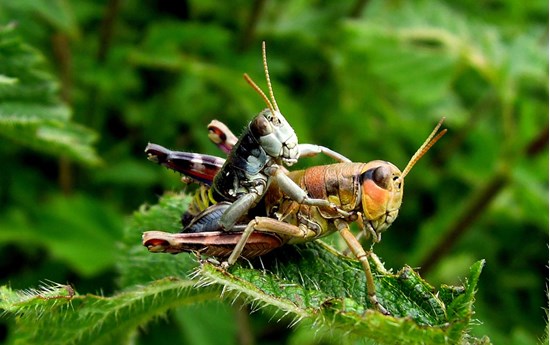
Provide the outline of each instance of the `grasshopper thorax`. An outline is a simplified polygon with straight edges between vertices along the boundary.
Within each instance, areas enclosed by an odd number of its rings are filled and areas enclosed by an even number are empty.
[[[381,235],[394,221],[397,217],[402,202],[404,182],[401,178],[401,171],[393,164],[385,161],[377,160],[366,164],[360,176],[361,190],[361,200],[364,226],[370,233],[374,242],[380,241]]]
[[[273,158],[280,159],[287,165],[291,165],[295,163],[299,157],[298,144],[298,139],[293,129],[284,117],[279,111],[273,111],[269,109],[264,109],[250,124],[250,130],[267,154]]]

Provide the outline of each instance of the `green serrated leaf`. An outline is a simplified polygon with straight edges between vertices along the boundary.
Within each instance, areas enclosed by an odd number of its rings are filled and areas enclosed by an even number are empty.
[[[0,27],[0,74],[5,82],[0,82],[0,134],[22,145],[43,152],[58,156],[63,156],[90,165],[98,164],[100,160],[91,145],[98,139],[96,133],[80,125],[70,122],[70,109],[60,101],[57,95],[58,87],[52,76],[47,73],[41,64],[42,56],[31,48],[23,43],[16,35],[13,28]]]
[[[366,337],[382,344],[387,343],[414,344],[420,343],[443,344],[453,344],[470,338],[465,331],[470,327],[473,296],[456,287],[451,303],[463,306],[458,314],[454,308],[451,316],[447,311],[447,307],[439,297],[435,289],[425,282],[410,268],[406,267],[396,274],[390,274],[374,263],[372,268],[376,275],[377,293],[381,302],[394,316],[386,316],[367,308],[363,273],[358,263],[331,250],[321,243],[310,243],[305,245],[290,247],[264,257],[254,270],[245,265],[234,267],[227,273],[208,263],[201,264],[201,274],[206,281],[225,285],[226,290],[246,297],[252,303],[261,306],[269,305],[281,314],[289,313],[297,319],[309,318],[314,319],[319,326],[347,331],[350,337],[360,338]],[[467,291],[476,286],[477,279],[473,278]],[[389,333],[392,340],[387,342]],[[313,264],[313,256],[317,265]]]
[[[119,282],[122,287],[127,287],[148,282],[168,276],[174,276],[186,279],[196,267],[196,261],[192,256],[184,255],[175,257],[168,255],[150,255],[146,248],[141,245],[141,237],[143,232],[148,230],[161,229],[172,232],[179,232],[181,225],[181,215],[190,201],[190,197],[183,197],[179,195],[162,197],[157,205],[149,206],[143,205],[133,216],[125,230],[118,265],[121,276]]]
[[[56,28],[60,31],[64,32],[71,36],[76,37],[79,31],[74,13],[71,7],[71,2],[64,0],[22,0],[14,2],[8,1],[2,1],[1,5],[6,6],[14,10],[21,11],[27,11],[32,12],[42,19],[48,22],[51,26]]]
[[[45,122],[40,124],[33,124],[27,123],[23,125],[19,124],[10,124],[3,126],[0,123],[0,134],[24,146],[56,156],[63,156],[90,165],[97,165],[102,163],[91,144],[96,141],[97,134],[87,128],[71,122]]]
[[[351,337],[366,337],[380,343],[392,343],[415,344],[420,343],[447,344],[475,342],[468,334],[472,313],[473,299],[482,265],[478,263],[472,267],[472,273],[465,288],[442,286],[439,291],[426,282],[411,267],[406,267],[395,274],[388,272],[378,260],[371,261],[379,300],[391,312],[392,316],[385,316],[371,309],[366,293],[364,273],[358,261],[344,256],[320,241],[294,246],[286,246],[260,258],[236,264],[227,271],[207,262],[201,262],[199,273],[203,285],[223,284],[226,298],[234,299],[236,294],[257,307],[267,306],[270,313],[281,316],[288,314],[296,320],[306,319],[314,321],[319,328],[345,331]],[[159,204],[137,212],[126,233],[125,246],[130,255],[120,263],[124,285],[175,275],[184,278],[188,276],[195,266],[193,256],[187,254],[173,255],[148,253],[141,245],[139,237],[143,231],[159,229],[176,233],[180,229],[179,218],[189,198],[184,195],[168,195],[161,198]],[[138,272],[138,278],[132,277]]]
[[[65,106],[61,104],[49,105],[27,102],[15,102],[5,101],[0,104],[0,124],[4,126],[21,124],[20,125],[40,124],[48,121],[68,121],[70,117],[70,110]]]
[[[14,344],[108,344],[126,342],[135,334],[137,327],[142,326],[154,318],[165,314],[167,310],[178,306],[194,304],[204,300],[209,300],[218,296],[220,292],[214,288],[194,289],[195,281],[175,279],[157,280],[146,285],[134,287],[111,297],[92,295],[77,295],[70,286],[54,284],[47,285],[38,290],[22,291],[14,291],[4,286],[0,288],[0,308],[6,314],[16,316],[16,331],[12,340]]]

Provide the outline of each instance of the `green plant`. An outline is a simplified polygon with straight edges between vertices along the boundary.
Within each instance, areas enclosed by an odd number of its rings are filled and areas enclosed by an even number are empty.
[[[347,258],[319,242],[297,247],[287,247],[255,263],[255,268],[239,265],[226,272],[204,260],[198,267],[190,257],[181,259],[168,255],[151,255],[136,241],[145,230],[158,226],[167,226],[169,231],[177,231],[179,218],[186,198],[176,195],[164,197],[157,206],[136,212],[125,233],[125,243],[119,261],[122,291],[111,297],[91,295],[76,295],[72,287],[55,284],[45,284],[41,289],[18,292],[4,287],[0,294],[0,308],[17,317],[15,343],[111,343],[115,340],[123,344],[135,336],[136,329],[170,309],[219,299],[223,288],[222,298],[229,300],[239,298],[255,308],[268,307],[267,313],[277,318],[286,318],[296,323],[304,319],[314,323],[321,333],[339,332],[346,333],[350,342],[361,339],[372,339],[379,343],[420,344],[488,343],[488,339],[475,339],[468,334],[473,313],[473,301],[483,261],[474,264],[464,287],[443,286],[436,290],[420,278],[409,266],[394,274],[386,271],[380,264],[373,263],[379,296],[386,307],[393,312],[395,316],[385,316],[372,310],[365,309],[366,301],[364,275],[359,262]]]
[[[131,287],[146,280],[121,257],[136,257],[135,268],[158,266],[159,273],[186,281],[192,256],[156,256],[139,247],[139,236],[122,241],[132,246],[120,249],[124,217],[143,204],[156,204],[159,193],[182,189],[178,177],[146,161],[142,151],[149,140],[175,149],[218,154],[205,136],[205,124],[216,117],[238,131],[264,104],[240,77],[244,71],[261,81],[260,41],[267,41],[271,75],[279,106],[303,142],[323,144],[361,162],[382,157],[402,167],[432,125],[445,115],[449,133],[410,173],[399,218],[374,250],[388,267],[419,266],[421,276],[436,287],[444,282],[463,286],[472,264],[484,258],[486,263],[478,285],[472,339],[489,335],[494,343],[532,344],[545,333],[547,298],[544,288],[547,275],[548,203],[548,92],[547,3],[542,1],[519,3],[513,0],[495,2],[422,0],[413,2],[395,1],[318,2],[312,1],[205,2],[81,1],[36,0],[32,1],[0,1],[1,44],[0,63],[0,151],[3,161],[0,177],[0,284],[10,286],[1,291],[12,298],[43,280],[72,284],[82,300],[132,299],[138,291]],[[269,321],[274,309],[248,316],[246,304],[239,313],[224,302],[213,302],[171,309],[161,319],[134,334],[135,343],[160,343],[166,334],[176,341],[208,344],[221,340],[211,330],[215,327],[230,345],[235,338],[303,344],[340,341],[320,331],[315,334],[306,320],[289,330],[289,320]],[[13,343],[16,317],[0,319],[0,339]],[[175,217],[169,223],[149,224],[153,229],[175,229]],[[304,166],[328,162],[322,158],[300,162]],[[41,302],[62,304],[63,298]],[[42,300],[30,298],[32,306]]]

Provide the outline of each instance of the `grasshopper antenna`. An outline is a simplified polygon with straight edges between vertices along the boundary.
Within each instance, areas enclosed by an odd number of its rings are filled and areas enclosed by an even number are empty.
[[[274,108],[274,110],[279,111],[279,109],[276,101],[273,92],[271,83],[268,69],[266,53],[266,46],[265,41],[262,41],[262,51],[264,68],[267,84],[269,92]]]
[[[434,129],[428,137],[420,147],[411,158],[409,162],[403,171],[400,177],[400,180],[403,181],[405,177],[410,171],[412,168],[425,153],[447,132],[447,129],[443,129],[441,132],[437,133],[445,119],[444,116],[438,123]]]
[[[271,100],[267,96],[253,80],[245,72],[244,78],[251,87],[261,96],[268,107],[273,114],[277,111],[279,111],[279,109],[274,96],[268,70],[266,53],[266,49],[265,40],[262,43],[262,51],[264,70]]]
[[[269,99],[265,94],[251,78],[245,72],[244,77],[244,78],[251,87],[261,96],[272,113],[276,112],[272,104]]]

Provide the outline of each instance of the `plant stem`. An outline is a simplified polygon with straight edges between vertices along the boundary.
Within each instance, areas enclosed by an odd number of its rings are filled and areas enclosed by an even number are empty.
[[[250,14],[250,16],[243,31],[240,41],[239,47],[239,51],[245,51],[250,45],[255,35],[255,31],[258,23],[261,17],[262,12],[265,6],[266,0],[255,0],[253,4]]]
[[[370,1],[368,0],[357,0],[354,4],[349,14],[349,17],[355,19],[360,18],[364,9],[368,3]]]
[[[68,104],[71,103],[72,79],[72,56],[68,36],[59,32],[53,35],[51,39],[53,52],[56,61],[61,83],[60,90],[60,95],[63,101]],[[58,162],[59,173],[58,174],[58,183],[63,194],[67,195],[71,193],[74,187],[73,170],[71,162],[65,157],[61,157]]]
[[[107,4],[101,26],[99,37],[99,47],[96,55],[96,59],[98,67],[105,63],[107,57],[113,40],[114,32],[114,26],[119,12],[121,0],[110,0]],[[103,115],[96,114],[100,100],[100,92],[97,86],[92,86],[88,92],[90,101],[88,104],[86,118],[86,124],[99,131],[105,119]]]
[[[423,276],[431,271],[446,253],[450,251],[453,246],[467,231],[485,210],[508,182],[508,174],[498,171],[486,184],[471,200],[459,217],[457,221],[453,223],[445,233],[446,234],[425,258],[420,265],[420,271]]]
[[[121,0],[110,0],[105,11],[105,14],[101,24],[100,34],[99,47],[97,54],[97,62],[104,62],[111,44],[114,30],[113,29],[115,21],[119,11]]]
[[[510,181],[509,175],[510,167],[503,164],[501,167],[471,200],[471,202],[466,206],[456,222],[452,224],[441,239],[425,257],[420,264],[420,270],[424,276],[434,268],[437,264],[452,248],[471,226],[485,211],[498,194]],[[548,142],[549,134],[548,125],[522,150],[527,157],[533,157],[548,148]]]
[[[251,328],[250,321],[250,312],[248,307],[243,301],[239,301],[235,309],[237,330],[238,344],[243,345],[252,345],[255,343]]]

